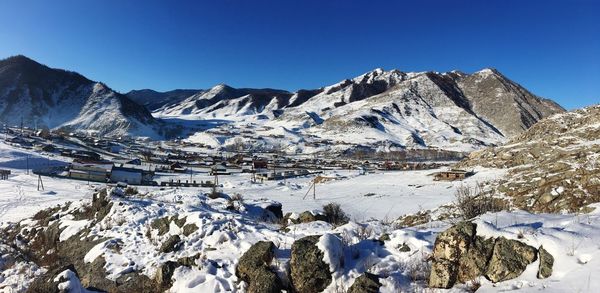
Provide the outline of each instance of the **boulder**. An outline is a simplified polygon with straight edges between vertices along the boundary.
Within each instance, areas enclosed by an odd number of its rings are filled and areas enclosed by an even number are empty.
[[[537,259],[537,249],[516,240],[509,240],[503,237],[499,237],[495,243],[492,255],[487,268],[485,276],[492,282],[500,282],[518,277],[526,268],[531,263]]]
[[[519,276],[526,268],[530,264],[536,260],[538,252],[535,248],[516,240],[509,240],[503,237],[487,239],[476,235],[476,225],[468,222],[461,222],[438,235],[433,250],[433,261],[428,283],[431,288],[451,288],[456,282],[463,283],[473,280],[483,275],[492,282],[498,282],[508,280]],[[545,258],[540,263],[538,278],[551,275],[553,257],[545,251],[540,253],[540,258]]]
[[[539,266],[538,270],[537,277],[541,279],[550,277],[552,273],[554,260],[553,256],[541,246],[540,247],[538,251],[539,255]]]
[[[379,282],[379,277],[370,273],[366,272],[358,277],[354,282],[347,292],[348,293],[378,293],[382,283]]]
[[[294,242],[291,249],[290,274],[292,285],[297,293],[311,293],[323,291],[332,281],[332,277],[329,265],[323,261],[324,253],[316,246],[321,236],[317,235],[303,237]]]
[[[241,257],[236,268],[236,276],[248,284],[247,293],[271,293],[280,292],[282,288],[281,282],[275,273],[270,270],[269,266],[274,256],[275,245],[270,241],[259,241],[249,248]]]

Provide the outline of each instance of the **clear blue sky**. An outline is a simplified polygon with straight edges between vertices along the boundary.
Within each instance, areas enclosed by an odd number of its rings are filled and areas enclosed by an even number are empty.
[[[487,67],[494,67],[536,94],[553,99],[570,109],[600,102],[600,1],[482,1],[343,1],[331,0],[301,1],[283,0],[263,1],[253,0],[173,1],[3,0],[0,4],[0,58],[23,54],[50,66],[77,71],[91,79],[101,81],[122,92],[143,88],[166,90],[177,88],[207,88],[219,83],[226,83],[236,87],[272,87],[290,90],[321,87],[357,75],[378,67],[408,71],[447,71],[455,69],[471,72]]]

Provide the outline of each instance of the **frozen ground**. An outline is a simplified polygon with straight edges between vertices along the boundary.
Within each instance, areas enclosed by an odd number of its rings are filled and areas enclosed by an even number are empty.
[[[17,221],[33,215],[39,210],[69,201],[77,201],[83,199],[91,199],[91,195],[96,185],[92,185],[88,186],[86,181],[68,180],[58,179],[47,177],[42,177],[42,182],[45,189],[38,191],[38,176],[33,174],[30,170],[28,175],[26,167],[35,168],[65,164],[64,159],[41,154],[31,151],[14,148],[0,141],[0,169],[6,169],[12,171],[8,180],[0,180],[0,223],[10,221]]]
[[[462,184],[474,185],[478,182],[482,182],[495,179],[502,175],[502,171],[491,169],[481,169],[473,176],[462,182],[453,182],[433,181],[431,174],[440,170],[376,172],[360,176],[358,171],[328,171],[321,175],[331,180],[316,184],[316,198],[313,200],[313,191],[309,189],[315,176],[307,176],[279,181],[265,181],[261,183],[251,183],[251,174],[239,174],[219,177],[219,183],[223,185],[223,191],[228,194],[238,193],[249,199],[259,199],[264,198],[277,201],[282,203],[284,212],[300,212],[308,210],[319,209],[324,205],[331,202],[339,203],[346,212],[350,214],[353,219],[361,221],[373,218],[378,219],[395,219],[400,216],[409,213],[414,213],[423,209],[432,209],[453,201],[456,187]],[[195,175],[193,180],[214,180],[212,176],[203,176]],[[173,177],[183,180],[189,180],[189,174]]]

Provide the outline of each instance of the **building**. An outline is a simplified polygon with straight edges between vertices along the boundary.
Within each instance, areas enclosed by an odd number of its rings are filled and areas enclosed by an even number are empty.
[[[138,185],[142,184],[143,180],[143,170],[139,169],[130,168],[124,167],[119,167],[113,166],[111,171],[110,178],[111,181],[116,183],[119,182],[124,182],[128,184]]]
[[[441,180],[446,181],[462,180],[475,174],[471,171],[452,169],[447,171],[438,172],[434,174],[434,180],[439,181]]]
[[[109,173],[112,165],[86,164],[80,164],[74,163],[69,166],[68,177],[76,179],[92,181],[97,182],[107,182],[109,177]]]

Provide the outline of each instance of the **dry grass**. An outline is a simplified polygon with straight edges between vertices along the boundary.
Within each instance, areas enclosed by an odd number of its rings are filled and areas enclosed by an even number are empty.
[[[468,220],[484,214],[488,212],[497,212],[506,209],[506,204],[501,199],[495,198],[493,192],[488,192],[484,191],[484,185],[478,182],[475,187],[473,187],[466,185],[462,185],[458,187],[455,193],[455,205],[459,214],[464,220]]]

